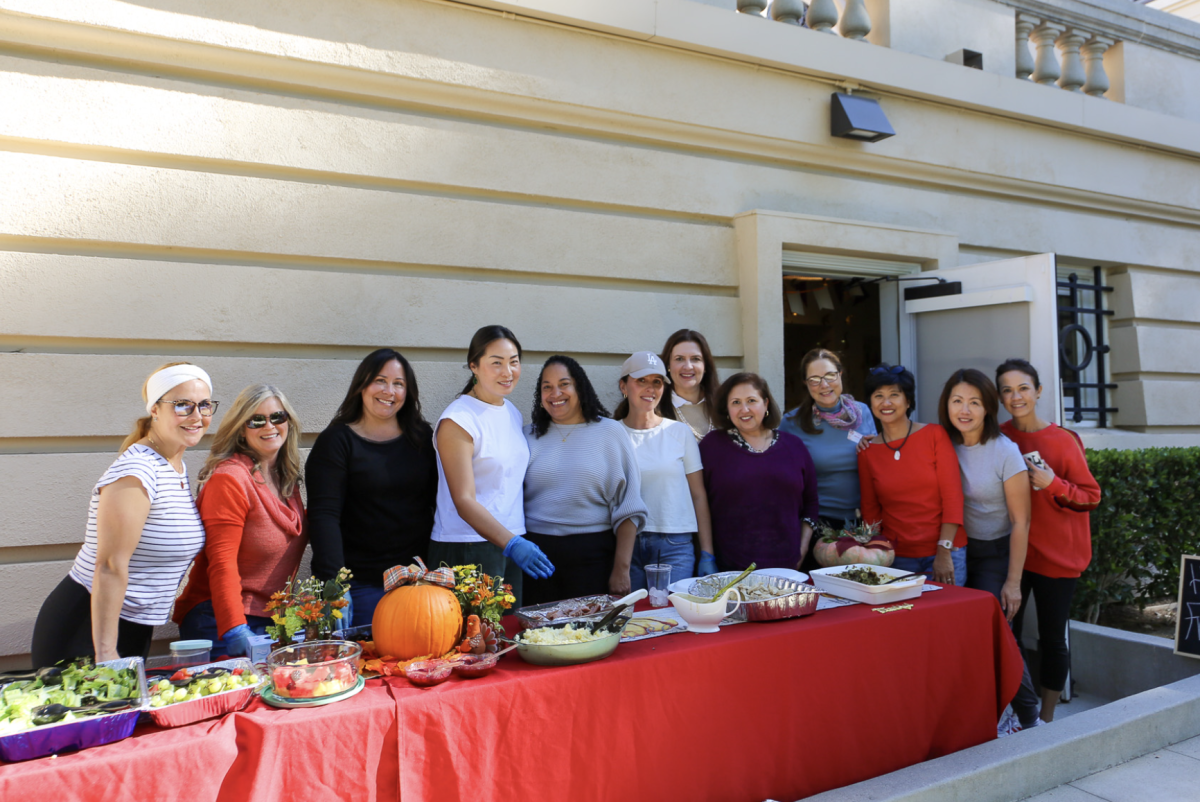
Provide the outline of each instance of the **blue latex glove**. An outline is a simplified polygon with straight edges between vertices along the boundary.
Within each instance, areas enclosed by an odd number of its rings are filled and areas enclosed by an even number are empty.
[[[701,551],[697,567],[697,576],[702,577],[717,573],[718,569],[714,555],[705,551]]]
[[[517,564],[524,572],[537,579],[545,579],[550,577],[555,570],[553,565],[545,554],[537,545],[519,535],[512,538],[504,548],[503,555]]]
[[[248,639],[255,634],[248,625],[244,624],[235,627],[228,631],[223,637],[226,647],[226,652],[231,656],[243,656],[247,655],[249,648]]]

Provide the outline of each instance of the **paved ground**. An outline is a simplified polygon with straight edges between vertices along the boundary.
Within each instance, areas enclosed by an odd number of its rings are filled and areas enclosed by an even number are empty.
[[[1027,799],[1026,802],[1096,802],[1101,799],[1110,802],[1189,802],[1200,799],[1200,737],[1195,737],[1106,770],[1096,773]]]

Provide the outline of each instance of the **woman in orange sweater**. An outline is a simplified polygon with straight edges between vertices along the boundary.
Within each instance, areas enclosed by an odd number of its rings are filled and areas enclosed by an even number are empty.
[[[299,421],[283,393],[271,385],[259,384],[243,389],[221,423],[208,458],[199,475],[201,487],[196,503],[207,534],[206,546],[194,563],[186,589],[176,603],[174,616],[184,639],[202,638],[214,641],[213,654],[246,655],[249,636],[263,633],[271,621],[265,607],[272,593],[282,589],[299,564],[308,540],[299,486]]]
[[[963,494],[959,463],[951,440],[942,427],[910,420],[915,406],[915,377],[904,366],[879,365],[868,373],[865,384],[871,411],[878,422],[880,431],[858,455],[862,517],[868,523],[882,522],[881,533],[894,544],[896,556],[892,566],[906,571],[930,574],[935,581],[945,584],[965,585],[967,572],[963,519]]]
[[[1050,722],[1069,673],[1070,659],[1066,630],[1075,583],[1091,560],[1090,511],[1098,506],[1102,491],[1088,468],[1082,443],[1076,434],[1038,417],[1035,407],[1042,390],[1036,369],[1024,359],[1009,359],[995,370],[1001,401],[1013,419],[1003,424],[1000,430],[1018,446],[1027,464],[1032,493],[1032,512],[1028,548],[1021,585],[1023,599],[1012,626],[1019,643],[1027,600],[1032,592],[1036,599],[1041,663],[1041,719]]]

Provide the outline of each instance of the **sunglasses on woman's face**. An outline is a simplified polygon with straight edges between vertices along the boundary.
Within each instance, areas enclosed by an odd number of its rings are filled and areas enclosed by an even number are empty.
[[[288,421],[289,417],[286,411],[280,410],[269,414],[269,416],[260,414],[253,415],[246,423],[246,427],[250,429],[259,429],[264,427],[269,423],[275,426],[280,426]]]

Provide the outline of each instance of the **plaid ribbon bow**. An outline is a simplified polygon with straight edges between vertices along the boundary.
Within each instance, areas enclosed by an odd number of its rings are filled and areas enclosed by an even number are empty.
[[[427,569],[421,558],[415,557],[417,565],[395,566],[385,571],[384,576],[385,591],[390,591],[397,587],[407,584],[413,584],[422,581],[452,589],[455,584],[453,570],[447,566],[434,570]]]

